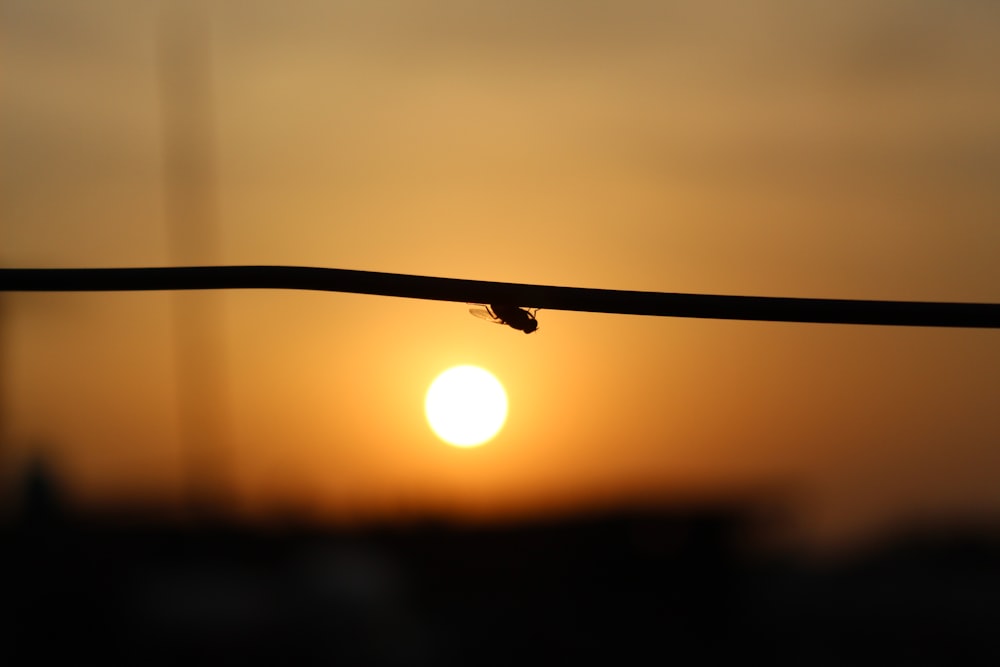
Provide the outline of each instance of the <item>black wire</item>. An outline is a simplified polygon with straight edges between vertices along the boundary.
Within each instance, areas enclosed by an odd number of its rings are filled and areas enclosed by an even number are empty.
[[[469,303],[503,304],[545,309],[621,314],[739,320],[908,326],[1000,328],[1000,304],[828,299],[693,294],[596,289],[482,281],[341,269],[280,266],[210,266],[198,267],[93,268],[0,269],[0,291],[37,292],[236,289],[293,289],[343,292]]]

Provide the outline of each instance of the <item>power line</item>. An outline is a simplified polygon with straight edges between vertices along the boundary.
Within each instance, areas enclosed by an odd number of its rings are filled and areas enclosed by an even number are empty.
[[[204,266],[196,267],[93,268],[0,269],[0,291],[33,292],[253,289],[291,289],[329,291],[469,303],[504,304],[553,310],[674,317],[790,322],[943,327],[1000,328],[1000,304],[770,297],[613,290],[496,282],[341,269],[283,266]]]

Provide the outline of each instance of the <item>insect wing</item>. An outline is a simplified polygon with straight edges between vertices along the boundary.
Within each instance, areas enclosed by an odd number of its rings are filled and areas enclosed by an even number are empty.
[[[470,314],[493,323],[499,324],[503,324],[503,322],[497,318],[491,313],[487,310],[483,308],[474,308],[469,310]]]

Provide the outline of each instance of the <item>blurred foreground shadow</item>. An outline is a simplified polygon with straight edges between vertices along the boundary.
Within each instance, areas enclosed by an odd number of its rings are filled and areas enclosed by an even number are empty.
[[[312,527],[255,528],[222,524],[192,526],[148,517],[72,515],[41,466],[35,466],[24,481],[19,506],[3,527],[0,560],[5,621],[0,638],[0,665],[47,664],[63,655],[85,664],[178,664],[182,662],[252,665],[289,664],[423,665],[601,662],[614,664],[761,660],[771,664],[909,664],[1000,664],[1000,540],[997,531],[921,535],[887,544],[852,559],[821,565],[804,558],[751,549],[755,512],[744,505],[699,506],[476,527],[425,523],[346,530]]]

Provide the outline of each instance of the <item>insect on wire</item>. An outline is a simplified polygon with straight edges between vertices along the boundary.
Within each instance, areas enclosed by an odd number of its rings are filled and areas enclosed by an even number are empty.
[[[502,304],[489,304],[482,308],[476,308],[470,309],[470,313],[476,316],[498,324],[503,324],[527,334],[535,332],[538,328],[536,314],[539,308],[524,308]]]

